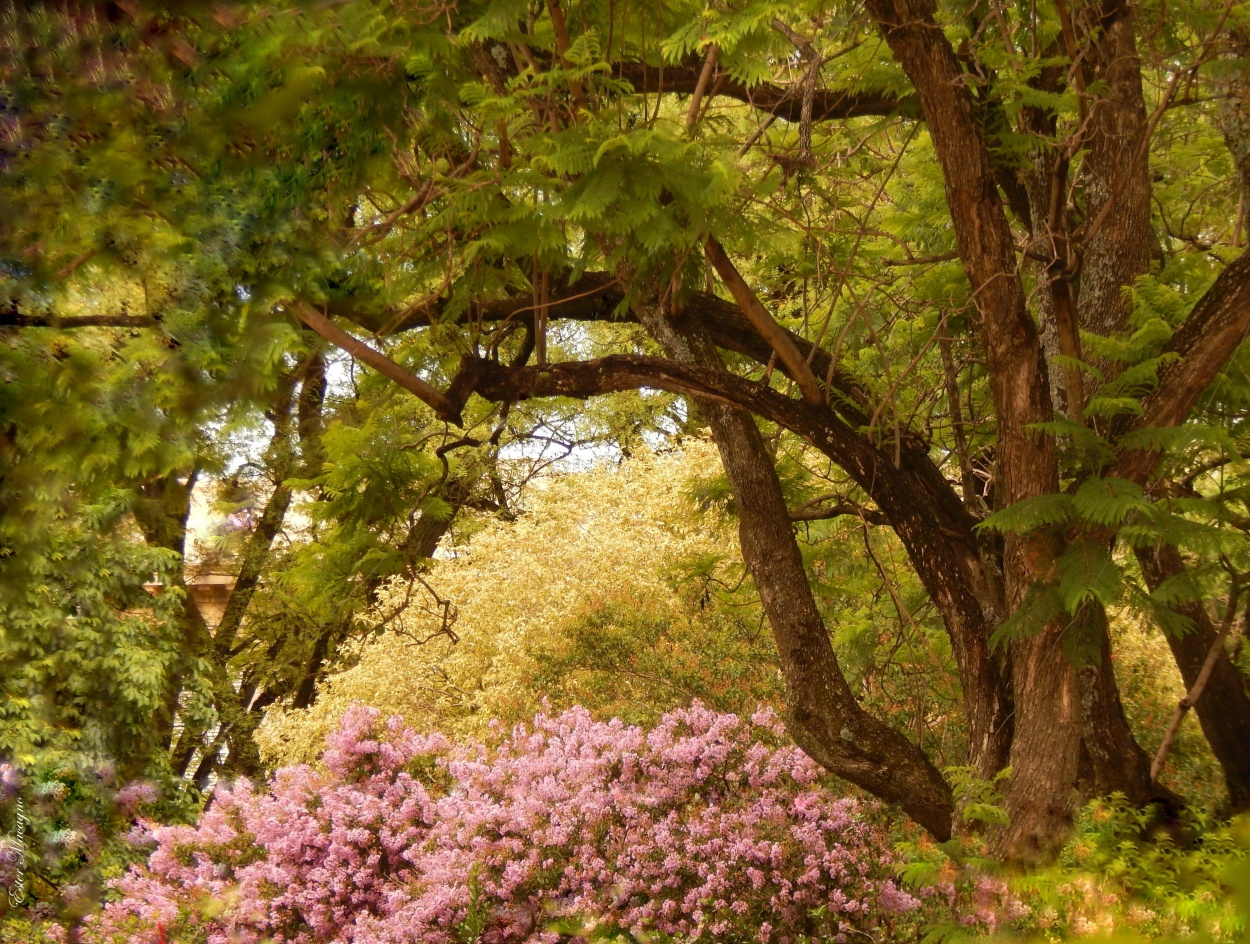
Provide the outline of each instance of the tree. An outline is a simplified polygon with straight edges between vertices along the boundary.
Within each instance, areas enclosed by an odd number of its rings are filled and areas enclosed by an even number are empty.
[[[1018,860],[1046,858],[1063,842],[1079,795],[1123,791],[1134,803],[1175,803],[1126,723],[1114,677],[1106,607],[1127,600],[1152,613],[1172,640],[1183,673],[1206,651],[1220,668],[1198,713],[1238,808],[1250,801],[1244,745],[1250,701],[1198,593],[1218,598],[1234,619],[1245,565],[1240,486],[1245,391],[1242,340],[1250,326],[1250,260],[1242,255],[1246,88],[1242,13],[1232,6],[1104,4],[946,7],[929,0],[870,0],[862,11],[764,2],[711,7],[485,0],[460,4],[350,3],[317,10],[64,16],[11,14],[26,32],[43,30],[43,58],[5,66],[14,91],[4,187],[28,199],[5,241],[12,329],[74,329],[61,282],[82,273],[138,283],[158,272],[177,290],[138,317],[90,303],[86,321],[178,336],[235,317],[255,336],[303,325],[416,396],[437,420],[458,427],[496,404],[660,389],[685,399],[685,416],[711,428],[736,503],[742,552],[773,631],[785,680],[788,730],[824,767],[903,809],[940,839],[951,835],[956,809],[949,782],[916,744],[865,709],[847,683],[814,598],[777,469],[780,448],[842,470],[831,507],[894,530],[946,627],[959,675],[972,765],[986,779],[1011,766],[1000,850]],[[81,97],[107,87],[113,97],[103,126]],[[119,37],[128,55],[74,71]],[[47,41],[57,30],[79,46]]]

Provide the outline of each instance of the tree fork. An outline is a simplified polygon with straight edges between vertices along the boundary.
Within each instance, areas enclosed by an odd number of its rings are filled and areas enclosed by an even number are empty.
[[[868,10],[917,92],[940,165],[960,255],[978,308],[997,419],[1002,505],[1059,490],[1053,438],[1033,432],[1035,425],[1053,419],[1045,359],[1018,273],[1012,235],[997,188],[995,168],[976,117],[976,109],[955,52],[935,20],[936,6],[931,0],[868,0]],[[1076,678],[1060,644],[1066,624],[1056,619],[1038,635],[1011,643],[1015,717],[1007,802],[1011,823],[994,838],[1001,852],[1016,860],[1048,859],[1056,853],[1071,827],[1082,732]],[[1003,560],[1007,602],[1012,611],[1021,605],[1027,590],[1060,557],[1057,542],[1007,535]]]

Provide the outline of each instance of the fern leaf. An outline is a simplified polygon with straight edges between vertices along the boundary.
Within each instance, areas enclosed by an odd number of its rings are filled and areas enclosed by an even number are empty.
[[[1099,541],[1079,540],[1069,545],[1060,559],[1058,591],[1067,613],[1075,613],[1082,604],[1088,601],[1097,601],[1107,605],[1118,599],[1122,582],[1121,570],[1112,558],[1105,544]]]
[[[1149,512],[1151,505],[1145,498],[1142,489],[1134,483],[1113,477],[1104,479],[1090,479],[1081,486],[1073,497],[1073,508],[1080,517],[1094,524],[1111,527],[1122,525],[1134,512]]]
[[[1001,533],[1024,533],[1044,527],[1066,523],[1072,518],[1072,496],[1052,493],[1038,496],[1018,502],[987,517],[978,527],[997,531]]]

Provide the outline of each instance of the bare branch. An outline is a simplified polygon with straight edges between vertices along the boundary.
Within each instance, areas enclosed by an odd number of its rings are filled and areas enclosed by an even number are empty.
[[[888,525],[889,521],[886,515],[879,510],[869,509],[855,503],[843,501],[822,507],[823,503],[835,499],[836,495],[829,494],[816,497],[798,508],[790,511],[790,521],[808,521],[827,520],[842,516],[853,516],[874,525]]]
[[[810,366],[786,331],[772,318],[727,255],[719,242],[710,235],[704,246],[709,260],[727,286],[750,323],[767,342],[799,387],[805,400],[812,405],[824,405],[825,395]]]
[[[433,409],[437,417],[460,427],[463,400],[457,403],[436,388],[424,381],[389,358],[348,334],[307,303],[300,301],[295,306],[298,317],[321,336],[414,394]]]
[[[1234,575],[1231,587],[1225,617],[1208,653],[1207,657],[1193,686],[1179,702],[1166,730],[1163,740],[1151,766],[1150,777],[1156,781],[1165,763],[1176,738],[1181,722],[1205,689],[1233,626],[1238,606],[1241,588],[1240,583]]]

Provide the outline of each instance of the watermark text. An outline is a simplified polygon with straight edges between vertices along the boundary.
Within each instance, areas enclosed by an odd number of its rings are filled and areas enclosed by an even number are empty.
[[[25,866],[27,847],[27,827],[31,823],[26,814],[23,800],[19,797],[17,803],[14,835],[0,839],[0,845],[16,859],[15,877],[8,889],[8,902],[13,906],[21,905],[26,897]]]

